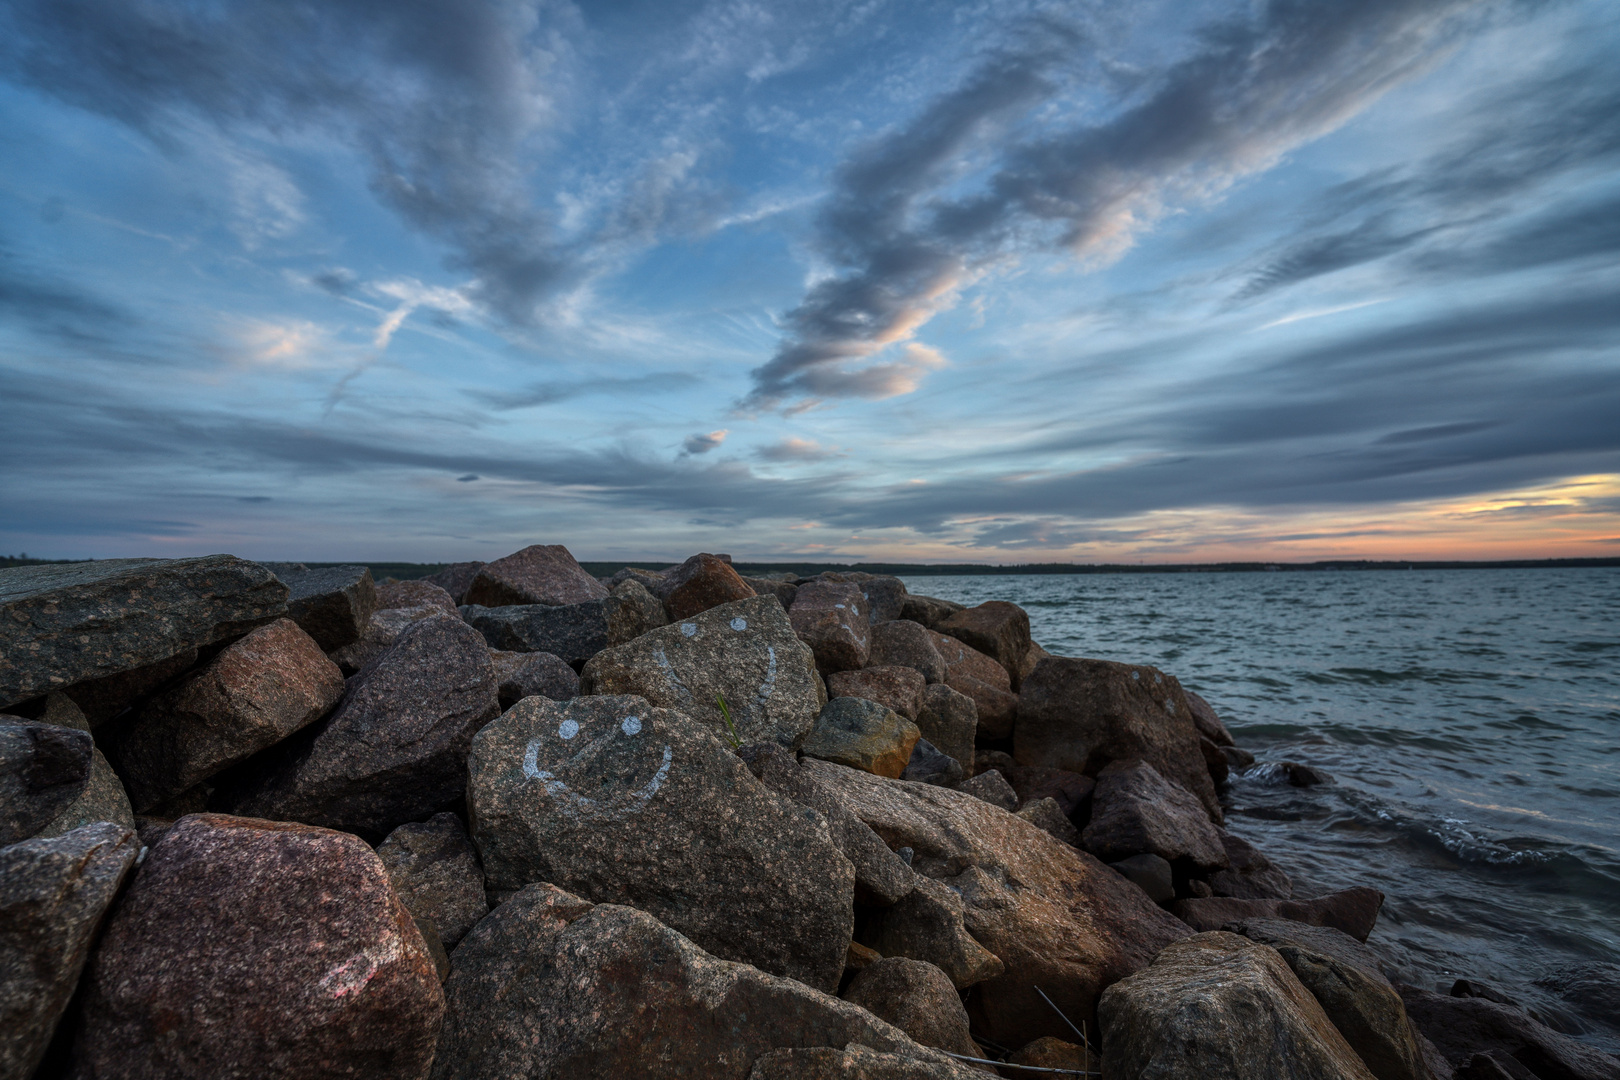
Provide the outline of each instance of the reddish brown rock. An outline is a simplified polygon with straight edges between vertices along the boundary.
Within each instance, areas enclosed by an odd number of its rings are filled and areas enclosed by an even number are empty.
[[[379,859],[359,838],[300,825],[198,814],[176,822],[149,855],[112,917],[85,975],[83,1014],[71,1074],[77,1080],[174,1076],[221,1078],[420,1078],[428,1074],[444,1006],[437,974],[411,917],[395,896]]]
[[[420,580],[443,588],[453,599],[456,604],[464,603],[466,594],[477,574],[487,564],[480,561],[452,563],[435,574],[428,575]]]
[[[1223,820],[1218,798],[1202,754],[1188,704],[1178,682],[1155,668],[1097,660],[1055,658],[1043,661],[1022,688],[1013,754],[1020,765],[1042,765],[1096,776],[1110,761],[1145,760],[1162,776],[1194,794],[1215,823]]]
[[[870,628],[867,604],[857,584],[815,581],[799,587],[789,616],[795,633],[814,653],[817,666],[824,676],[833,672],[862,668],[868,662],[870,647]]]
[[[346,675],[353,675],[386,652],[412,624],[439,613],[460,617],[454,601],[444,589],[425,580],[388,581],[378,586],[378,607],[372,614],[359,640],[329,653]]]
[[[940,682],[926,687],[921,697],[916,722],[922,736],[942,752],[961,763],[965,775],[972,771],[974,763],[974,743],[977,732],[977,707],[973,699]]]
[[[1088,1072],[1099,1063],[1096,1057],[1089,1054],[1084,1046],[1052,1037],[1042,1037],[1026,1045],[1006,1060],[1011,1064],[1032,1066],[1037,1068],[1071,1070]],[[1030,1075],[1017,1070],[1008,1070],[1019,1075]]]
[[[1019,669],[1013,681],[1015,686],[1022,687],[1022,681],[1030,675],[1041,660],[1050,658],[1054,656],[1038,644],[1032,642],[1020,664]]]
[[[1004,601],[989,601],[957,612],[938,624],[937,631],[957,639],[998,662],[1007,672],[1012,690],[1017,691],[1024,657],[1032,645],[1028,614],[1015,604]]]
[[[860,670],[835,672],[826,679],[829,697],[858,697],[877,702],[912,721],[916,721],[926,684],[922,675],[912,667],[892,666],[872,666]]]
[[[1032,801],[1016,810],[1017,816],[1036,825],[1061,842],[1079,847],[1081,843],[1080,832],[1063,812],[1056,800],[1050,797],[1046,797]]]
[[[451,813],[439,813],[426,822],[404,824],[395,829],[377,850],[397,896],[419,923],[429,919],[441,944],[452,947],[488,912],[482,868],[461,820]]]
[[[603,599],[608,590],[581,567],[563,545],[533,545],[481,567],[466,592],[463,602],[491,607],[521,604],[540,604],[563,605]]]
[[[115,757],[135,812],[143,812],[160,802],[282,740],[320,718],[338,702],[346,689],[342,673],[304,629],[287,618],[256,630],[224,649],[214,660],[173,689],[155,697],[142,708],[134,725],[118,743]]]
[[[992,658],[951,637],[931,631],[931,638],[946,664],[945,684],[973,699],[976,705],[979,736],[986,739],[1002,739],[1012,734],[1019,707],[1019,697],[1011,692],[1011,683],[1006,670]]]
[[[969,1017],[950,978],[939,968],[927,962],[901,957],[885,957],[865,967],[853,980],[841,996],[901,1030],[918,1043],[953,1053],[982,1058],[985,1052],[972,1038],[969,1031]]]
[[[652,591],[663,603],[671,620],[685,619],[719,605],[754,596],[756,591],[742,580],[727,562],[712,554],[702,553],[691,557],[678,567],[666,572]]]
[[[1447,996],[1403,985],[1399,990],[1408,1015],[1420,1031],[1431,1040],[1449,1064],[1458,1069],[1458,1076],[1492,1075],[1489,1071],[1470,1067],[1481,1057],[1494,1058],[1507,1076],[1520,1076],[1513,1066],[1543,1080],[1613,1080],[1620,1075],[1620,1060],[1546,1027],[1517,1006],[1479,997]]]
[[[873,625],[870,637],[869,663],[873,666],[904,666],[918,670],[928,684],[942,683],[945,678],[945,662],[937,647],[929,630],[918,623],[903,619],[898,619]]]
[[[1172,863],[1184,860],[1206,870],[1227,865],[1228,857],[1218,832],[1195,797],[1177,785],[1163,779],[1152,766],[1144,762],[1115,762],[1104,768],[1097,778],[1090,820],[1083,833],[1081,845],[1105,862],[1115,862],[1137,854],[1152,853]]]
[[[963,610],[965,606],[951,601],[913,594],[907,594],[903,599],[899,619],[915,622],[932,629],[956,612]]]
[[[378,586],[378,610],[415,608],[423,606],[433,606],[453,615],[457,613],[457,603],[450,592],[429,578],[402,581],[390,581]]]
[[[1332,927],[1364,942],[1374,928],[1384,897],[1383,892],[1367,887],[1355,887],[1308,900],[1205,898],[1179,900],[1171,905],[1171,912],[1196,930],[1203,931],[1218,929],[1228,924],[1256,918],[1277,917],[1314,925]]]

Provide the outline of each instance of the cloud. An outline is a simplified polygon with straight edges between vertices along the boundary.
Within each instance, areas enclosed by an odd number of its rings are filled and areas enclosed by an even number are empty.
[[[756,456],[763,460],[777,462],[816,461],[841,456],[839,451],[821,446],[818,441],[789,437],[774,444],[762,448],[756,451]]]
[[[571,381],[545,381],[510,390],[490,391],[470,389],[463,391],[471,398],[497,411],[507,411],[553,404],[592,394],[632,394],[673,390],[696,385],[703,381],[697,376],[681,372],[654,372],[642,376],[626,377],[601,377]]]
[[[695,434],[686,438],[683,443],[683,455],[698,455],[705,454],[720,447],[729,433],[725,428],[704,434]]]

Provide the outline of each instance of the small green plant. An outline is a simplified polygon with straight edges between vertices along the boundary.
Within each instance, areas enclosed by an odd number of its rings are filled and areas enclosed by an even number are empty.
[[[741,743],[739,734],[732,720],[727,704],[722,695],[716,695],[716,702],[723,718],[730,732],[729,737],[734,749],[740,748]]]

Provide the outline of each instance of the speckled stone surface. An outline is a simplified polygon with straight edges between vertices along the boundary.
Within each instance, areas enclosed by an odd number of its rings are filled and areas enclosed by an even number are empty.
[[[110,823],[95,823],[52,839],[36,838],[0,849],[0,1077],[29,1077],[45,1051],[75,989],[96,931],[126,874],[135,861],[140,844],[132,830]]]
[[[82,1027],[74,1044],[74,1080],[94,1078],[203,1077],[226,1080],[266,1077],[409,1080],[427,1075],[443,1012],[443,997],[436,971],[409,913],[395,896],[379,858],[355,836],[305,826],[198,814],[178,821],[150,852],[112,918],[86,972]]]
[[[862,970],[840,996],[901,1029],[919,1044],[973,1057],[985,1057],[984,1050],[972,1038],[969,1031],[969,1017],[950,978],[933,964],[904,957],[884,957]]]
[[[1147,762],[1113,762],[1099,773],[1093,796],[1091,818],[1082,835],[1081,846],[1107,863],[1144,853],[1156,854],[1170,862],[1186,859],[1208,870],[1230,863],[1219,834],[1196,797],[1165,779]]]
[[[377,850],[398,896],[416,919],[430,918],[444,946],[454,946],[476,922],[488,913],[482,868],[460,819],[450,813],[439,813],[426,822],[404,824],[395,829]]]
[[[880,703],[861,697],[838,697],[830,700],[820,713],[810,735],[803,744],[803,752],[808,756],[838,763],[896,779],[904,772],[920,734],[916,725]]]
[[[828,582],[847,582],[856,584],[860,588],[862,597],[866,602],[863,607],[873,625],[900,618],[908,594],[902,579],[891,575],[873,574],[861,571],[828,571],[817,575],[813,580]]]
[[[255,753],[277,743],[326,714],[343,696],[345,684],[339,667],[326,657],[315,640],[291,619],[282,619],[256,630],[222,650],[207,666],[189,676],[179,685],[144,704],[132,728],[118,741],[116,757],[134,808],[142,812]]]
[[[94,744],[89,732],[0,715],[0,844],[11,844],[31,837],[71,805],[85,789],[92,767]]]
[[[751,597],[756,593],[727,562],[712,554],[700,553],[666,572],[656,586],[655,593],[663,602],[671,619],[685,619],[716,606]]]
[[[677,709],[703,724],[724,742],[731,737],[715,699],[723,695],[742,744],[771,740],[793,748],[803,741],[827,698],[810,649],[799,641],[775,597],[764,596],[726,604],[643,634],[634,640],[602,652],[586,664],[581,674],[581,694],[633,694],[647,699],[655,706]]]
[[[492,607],[516,604],[572,604],[601,599],[607,595],[607,589],[581,567],[563,545],[534,545],[481,567],[468,587],[464,599],[465,603]]]
[[[930,637],[946,664],[945,684],[973,699],[975,703],[979,735],[987,739],[1000,740],[1012,734],[1019,707],[1019,697],[1011,692],[1010,679],[1005,669],[992,658],[953,638],[930,630]]]
[[[534,696],[520,702],[476,736],[468,762],[471,830],[491,888],[514,888],[543,879],[595,902],[628,904],[649,912],[716,954],[827,989],[836,989],[853,924],[854,870],[829,836],[825,820],[768,790],[713,734],[684,715],[629,696],[577,698],[563,706]]]
[[[971,698],[941,682],[926,687],[920,697],[918,714],[915,721],[922,736],[943,752],[961,763],[965,774],[972,771],[977,727],[977,706]]]
[[[460,609],[461,618],[480,632],[492,650],[551,653],[570,663],[582,663],[610,645],[610,628],[604,600],[562,605],[513,605],[498,607],[466,605]]]
[[[1022,662],[1031,644],[1030,625],[1027,613],[1017,605],[1006,601],[993,600],[955,613],[937,625],[938,631],[959,640],[1001,664],[1008,674],[1015,692],[1018,688]]]
[[[288,603],[289,617],[317,642],[322,651],[330,651],[357,641],[378,605],[378,595],[370,570],[364,566],[336,566],[291,571],[277,574],[289,590]]]
[[[858,585],[850,582],[831,582],[818,580],[799,586],[789,616],[795,632],[814,652],[818,669],[824,674],[864,667],[869,658],[871,628],[869,618],[870,608]]]
[[[872,626],[868,662],[872,666],[900,665],[913,668],[923,675],[927,684],[943,683],[946,673],[945,661],[938,650],[929,631],[919,623],[901,619],[897,619]]]
[[[61,836],[84,825],[100,822],[110,822],[129,829],[135,828],[133,811],[123,784],[99,748],[92,746],[92,759],[86,784],[77,797],[34,835],[43,838]],[[46,723],[88,731],[89,725],[86,717],[72,700],[62,693],[54,693],[46,697],[41,719]]]
[[[466,753],[474,733],[499,713],[497,685],[488,650],[478,632],[450,615],[434,614],[409,626],[390,649],[350,681],[343,701],[328,720],[291,741],[254,785],[240,793],[230,804],[235,813],[321,825],[380,838],[399,824],[424,817],[457,798],[464,790]]]
[[[985,1076],[966,1065],[944,1057],[931,1058],[921,1055],[886,1053],[870,1049],[856,1041],[844,1047],[813,1047],[775,1050],[761,1057],[749,1075],[749,1080],[972,1080]]]
[[[452,563],[443,570],[419,580],[431,583],[444,589],[451,595],[454,603],[459,604],[463,602],[467,590],[479,572],[486,564],[479,561]]]
[[[579,677],[575,670],[558,656],[543,652],[492,651],[490,656],[496,672],[501,708],[509,708],[524,697],[538,694],[557,701],[569,700],[579,693]]]
[[[926,684],[923,675],[911,666],[869,666],[861,670],[835,672],[826,679],[829,698],[849,696],[864,698],[881,704],[915,723]]]
[[[800,984],[717,958],[643,911],[616,905],[591,905],[548,884],[526,887],[474,928],[455,953],[446,991],[448,1006],[445,1029],[433,1073],[434,1080],[480,1080],[491,1077],[554,1077],[572,1080],[745,1080],[759,1057],[779,1047],[860,1044],[883,1050],[940,1059],[865,1010]]]
[[[22,566],[0,570],[0,707],[80,683],[160,662],[187,650],[235,637],[286,614],[286,588],[269,570],[231,555],[174,560],[134,559]]]
[[[964,989],[1001,975],[1005,969],[1003,962],[978,942],[964,925],[963,902],[956,892],[937,881],[922,876],[911,892],[872,923],[863,942],[886,957],[904,957],[929,963],[944,973],[956,988]]]

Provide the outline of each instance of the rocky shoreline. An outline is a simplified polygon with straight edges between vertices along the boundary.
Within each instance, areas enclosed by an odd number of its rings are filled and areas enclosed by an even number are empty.
[[[1219,793],[1232,773],[1254,767],[1209,704],[1154,667],[1051,655],[1031,640],[1026,612],[1000,600],[969,607],[909,593],[899,578],[853,572],[767,579],[739,576],[725,556],[698,554],[679,566],[593,578],[559,545],[536,545],[489,564],[459,564],[423,580],[374,582],[366,568],[258,564],[228,556],[24,566],[0,573],[0,1077],[702,1077],[906,1080],[973,1076],[1324,1077],[1387,1080],[1620,1078],[1620,1062],[1558,1031],[1480,982],[1460,979],[1444,993],[1393,982],[1369,938],[1384,897],[1367,887],[1307,897],[1260,850],[1226,829]],[[1305,764],[1269,762],[1297,785],[1328,780]]]

